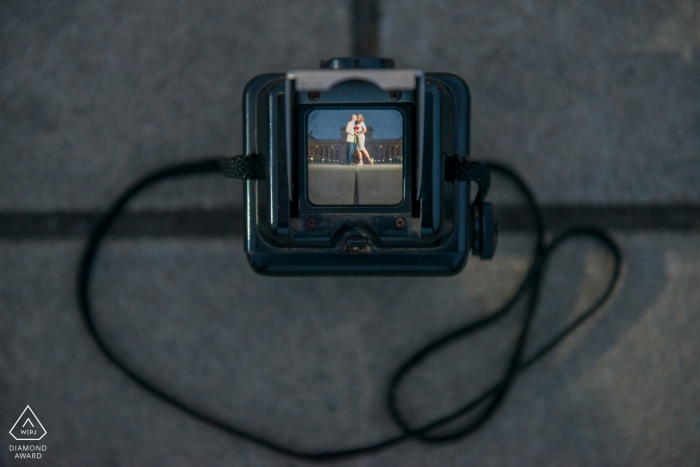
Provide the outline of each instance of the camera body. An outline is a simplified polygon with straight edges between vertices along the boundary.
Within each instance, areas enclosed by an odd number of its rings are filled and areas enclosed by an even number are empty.
[[[264,275],[454,275],[465,267],[468,255],[485,230],[490,229],[491,251],[481,257],[488,260],[496,247],[497,225],[492,207],[488,206],[489,227],[470,206],[470,182],[456,177],[450,165],[454,155],[469,156],[470,96],[467,84],[454,74],[394,69],[392,60],[377,58],[339,58],[321,61],[322,69],[260,75],[250,80],[244,91],[244,153],[257,155],[257,178],[244,181],[246,212],[245,252],[252,269]]]

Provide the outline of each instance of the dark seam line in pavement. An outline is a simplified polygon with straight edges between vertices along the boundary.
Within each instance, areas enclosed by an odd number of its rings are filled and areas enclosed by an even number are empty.
[[[241,236],[244,230],[244,213],[242,209],[195,209],[177,210],[149,210],[126,212],[116,221],[111,236],[122,237],[199,237]],[[64,211],[62,212],[26,212],[0,213],[0,238],[11,239],[40,239],[79,238],[87,236],[92,226],[101,213],[93,211]]]
[[[544,220],[548,230],[554,231],[577,225],[588,225],[606,229],[629,231],[662,230],[683,230],[700,232],[700,205],[595,206],[543,206]],[[212,237],[241,236],[244,232],[244,210],[239,208],[199,209],[194,208],[179,210],[149,210],[127,212],[116,222],[112,237]],[[0,239],[28,240],[73,239],[85,237],[100,213],[95,211],[58,211],[54,212],[0,212]],[[530,215],[524,208],[503,206],[498,208],[501,230],[518,232],[530,230]]]
[[[379,35],[380,9],[378,0],[356,0],[351,3],[352,13],[350,16],[352,20],[350,25],[352,38],[353,38],[352,51],[353,56],[358,57],[378,56],[379,48]]]

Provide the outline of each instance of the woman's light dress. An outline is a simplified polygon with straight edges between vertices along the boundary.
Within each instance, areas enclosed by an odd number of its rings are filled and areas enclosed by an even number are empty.
[[[358,135],[358,145],[357,150],[366,150],[365,145],[365,134],[364,133]],[[361,131],[366,131],[366,127],[364,122],[360,122],[357,126],[359,126]]]

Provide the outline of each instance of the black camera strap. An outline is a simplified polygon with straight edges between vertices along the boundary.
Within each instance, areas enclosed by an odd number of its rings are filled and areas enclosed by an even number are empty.
[[[243,179],[253,179],[257,178],[257,165],[258,159],[257,155],[253,154],[251,155],[242,155],[225,158],[220,159],[221,169],[222,174],[228,178]]]
[[[476,183],[479,189],[475,202],[477,204],[484,201],[489,191],[491,183],[491,177],[490,170],[487,164],[472,157],[455,155],[453,156],[454,162],[455,178]]]
[[[228,176],[244,179],[256,178],[256,156],[239,156],[223,160],[219,157],[180,164],[157,170],[137,181],[122,194],[96,224],[88,239],[80,262],[77,280],[77,296],[82,318],[90,335],[104,355],[138,385],[153,395],[199,420],[239,437],[283,454],[307,460],[334,460],[375,452],[412,439],[427,443],[442,443],[463,438],[483,426],[501,404],[518,375],[546,355],[567,336],[599,310],[611,296],[620,277],[622,268],[622,252],[614,240],[604,231],[587,227],[573,228],[557,235],[549,242],[545,242],[545,230],[541,211],[530,188],[514,171],[498,163],[483,163],[467,157],[456,157],[455,176],[461,179],[473,181],[479,186],[478,201],[482,203],[490,186],[490,171],[497,172],[514,183],[524,197],[535,225],[536,238],[532,263],[514,295],[502,306],[485,317],[469,322],[441,336],[432,338],[402,364],[390,379],[386,398],[388,411],[400,430],[398,434],[382,441],[360,446],[313,452],[288,447],[240,427],[194,407],[167,390],[159,387],[127,364],[125,360],[107,345],[96,325],[89,294],[91,275],[99,247],[115,220],[130,200],[147,187],[167,179],[193,175],[217,173],[222,170]],[[498,381],[480,395],[449,413],[419,426],[412,426],[399,407],[397,391],[406,376],[433,354],[460,340],[487,328],[510,314],[520,299],[526,300],[526,307],[518,334],[506,369]],[[602,292],[588,308],[525,359],[526,344],[537,308],[544,275],[550,258],[561,245],[574,238],[592,238],[613,256],[614,262],[613,272]]]

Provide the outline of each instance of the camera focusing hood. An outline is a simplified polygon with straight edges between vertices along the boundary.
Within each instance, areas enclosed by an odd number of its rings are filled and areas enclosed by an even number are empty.
[[[463,270],[470,250],[483,259],[491,259],[496,248],[498,231],[495,209],[483,199],[488,186],[483,184],[485,165],[469,158],[470,96],[467,84],[456,75],[393,68],[393,60],[373,57],[350,57],[321,60],[322,69],[260,75],[249,82],[244,90],[244,152],[251,162],[245,182],[246,224],[245,248],[251,267],[259,273],[273,275],[326,274],[401,275],[453,275]],[[470,207],[471,181],[479,183],[479,195]]]

